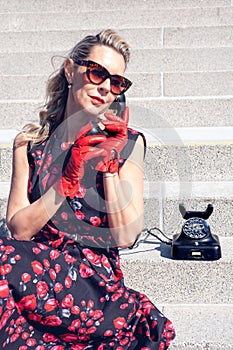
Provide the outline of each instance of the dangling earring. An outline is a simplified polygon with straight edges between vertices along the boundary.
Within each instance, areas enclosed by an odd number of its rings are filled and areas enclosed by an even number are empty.
[[[68,89],[70,89],[72,85],[72,83],[68,83]]]

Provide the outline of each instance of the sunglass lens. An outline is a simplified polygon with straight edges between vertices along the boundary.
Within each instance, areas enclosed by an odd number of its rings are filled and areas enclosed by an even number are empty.
[[[88,70],[88,75],[91,82],[95,84],[99,84],[103,82],[107,77],[107,75],[104,69],[104,68],[98,66],[96,67],[90,67]]]
[[[123,93],[131,86],[131,82],[127,79],[121,76],[117,75],[110,75],[106,69],[97,63],[91,62],[87,69],[87,76],[91,83],[99,85],[103,82],[108,78],[110,78],[111,84],[111,92],[116,95],[119,95]]]

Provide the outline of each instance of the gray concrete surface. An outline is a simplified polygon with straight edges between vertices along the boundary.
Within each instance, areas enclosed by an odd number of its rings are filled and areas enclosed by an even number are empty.
[[[168,145],[162,136],[162,144],[157,142],[150,145],[146,156],[145,177],[145,227],[159,226],[170,236],[180,230],[183,220],[178,210],[178,204],[182,199],[189,210],[204,210],[209,202],[214,204],[214,212],[208,221],[213,232],[219,235],[223,254],[221,259],[213,262],[195,261],[178,261],[170,259],[170,248],[158,242],[141,246],[135,251],[122,251],[122,264],[127,284],[146,293],[174,323],[177,331],[177,337],[170,350],[229,350],[233,349],[232,251],[232,187],[232,139],[223,138],[223,128],[228,128],[227,133],[231,135],[233,98],[232,90],[233,54],[233,0],[124,0],[56,1],[46,0],[0,1],[0,43],[0,108],[1,112],[0,139],[0,234],[6,234],[4,220],[11,170],[12,129],[18,130],[28,121],[38,121],[38,108],[43,104],[45,80],[54,69],[49,61],[53,55],[63,56],[83,35],[109,26],[120,31],[128,40],[132,49],[131,60],[126,74],[134,80],[134,85],[127,95],[132,125],[150,130],[161,140],[158,128],[168,128],[168,135],[175,136],[177,143]],[[180,141],[178,128],[190,128],[189,140]],[[214,141],[209,127],[217,127]],[[60,66],[62,59],[57,57],[55,67]],[[206,127],[204,137],[200,127]]]

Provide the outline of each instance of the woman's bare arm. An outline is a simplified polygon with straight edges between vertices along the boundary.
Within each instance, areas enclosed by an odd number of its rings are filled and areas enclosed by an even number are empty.
[[[40,198],[30,205],[28,197],[28,183],[30,176],[30,169],[27,157],[27,143],[25,142],[20,145],[16,145],[21,137],[20,133],[16,137],[13,150],[13,167],[12,172],[11,187],[8,202],[6,218],[7,225],[11,233],[16,239],[29,240],[41,229],[56,212],[64,200],[64,198],[60,197],[52,187]]]
[[[131,156],[126,161],[120,170],[119,174],[104,173],[104,187],[107,209],[109,225],[110,225],[111,232],[116,242],[117,246],[122,247],[127,247],[133,244],[136,238],[143,228],[144,220],[144,171],[143,167],[144,159],[144,143],[141,136],[138,138]]]

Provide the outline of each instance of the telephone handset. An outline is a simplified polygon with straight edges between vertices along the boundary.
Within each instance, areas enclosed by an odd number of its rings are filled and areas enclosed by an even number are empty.
[[[116,115],[120,117],[121,117],[126,105],[126,99],[124,94],[117,96],[117,98],[113,101],[108,110],[108,112]],[[101,129],[101,119],[100,122],[92,122],[93,126],[91,130],[88,134],[88,135],[101,134],[108,136],[108,135],[105,131]]]
[[[121,117],[124,110],[126,106],[126,99],[124,94],[118,96],[117,97],[110,106],[109,108],[109,112]]]

